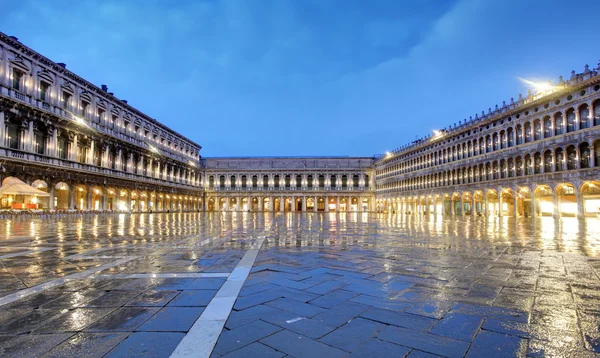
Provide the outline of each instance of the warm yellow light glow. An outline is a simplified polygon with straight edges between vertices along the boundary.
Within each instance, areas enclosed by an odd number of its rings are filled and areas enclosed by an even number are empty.
[[[522,78],[519,77],[519,80],[540,92],[544,92],[553,90],[555,88],[550,83],[536,82]]]

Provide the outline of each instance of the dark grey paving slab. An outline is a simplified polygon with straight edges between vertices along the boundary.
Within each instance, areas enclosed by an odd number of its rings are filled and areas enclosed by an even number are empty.
[[[69,292],[64,294],[58,299],[41,305],[40,308],[47,309],[69,309],[77,307],[82,307],[86,305],[91,301],[98,299],[102,297],[107,294],[105,291],[95,290],[85,290],[80,292]]]
[[[278,285],[275,285],[271,283],[258,283],[260,284],[253,285],[247,286],[249,285],[244,285],[240,291],[239,296],[240,297],[242,297],[250,295],[261,292],[267,291],[279,287]]]
[[[344,287],[349,285],[349,282],[342,281],[338,275],[336,279],[326,280],[326,281],[306,289],[307,292],[318,294],[326,294],[330,292]]]
[[[184,286],[183,290],[218,290],[222,286],[226,279],[224,278],[216,278],[205,277],[201,278],[194,279],[190,284]]]
[[[271,335],[281,330],[282,328],[259,320],[229,331],[223,331],[213,351],[219,354],[224,355]]]
[[[441,319],[450,309],[456,305],[456,302],[452,302],[428,299],[417,303],[405,312],[409,313],[429,317],[437,319]]]
[[[310,301],[309,303],[323,308],[331,308],[340,304],[358,295],[357,293],[343,290],[336,290],[330,292]]]
[[[44,324],[34,330],[35,333],[46,333],[69,332],[76,332],[82,330],[88,326],[99,320],[115,310],[114,308],[76,308],[48,321]]]
[[[536,335],[531,333],[533,326],[528,324],[512,321],[506,321],[488,318],[483,322],[482,329],[489,331],[525,338],[529,338]]]
[[[28,309],[15,309],[13,310],[7,310],[0,313],[1,318],[0,321],[0,333],[5,334],[20,334],[32,331],[41,326],[46,322],[58,316],[62,313],[60,310]]]
[[[312,320],[321,322],[327,325],[338,327],[346,323],[352,319],[358,316],[362,313],[372,308],[371,306],[350,302],[344,302],[321,313],[313,317]]]
[[[207,306],[208,304],[215,295],[217,291],[215,290],[185,290],[180,293],[176,298],[169,302],[168,306],[185,306],[192,307]]]
[[[371,339],[351,353],[350,357],[355,358],[373,358],[396,357],[405,357],[411,350],[410,348],[394,344],[389,342],[383,341],[376,339]]]
[[[130,290],[113,290],[115,291],[110,291],[101,296],[86,303],[83,307],[120,307],[124,305],[129,301],[139,295],[142,291]]]
[[[338,327],[326,324],[320,320],[303,317],[291,312],[285,311],[281,311],[281,313],[277,313],[261,318],[264,321],[278,326],[313,339],[317,339],[332,331]]]
[[[134,330],[146,321],[157,312],[158,312],[159,308],[149,307],[124,307],[118,309],[86,328],[85,330],[91,332],[125,332]]]
[[[483,323],[483,318],[481,317],[464,314],[456,312],[452,312],[447,314],[432,328],[430,332],[438,335],[470,342],[472,341]]]
[[[390,310],[403,311],[411,307],[413,304],[409,302],[401,301],[392,299],[385,297],[377,297],[365,294],[360,294],[360,295],[349,300],[351,302],[360,303],[376,307],[384,308]]]
[[[130,333],[78,333],[52,349],[43,357],[48,358],[68,358],[75,357],[98,358],[102,357],[122,341],[127,338]]]
[[[377,334],[387,326],[383,324],[360,318],[356,318],[332,332],[321,338],[319,341],[348,352],[353,352],[366,342],[377,336]]]
[[[473,315],[478,316],[488,317],[500,319],[511,320],[526,323],[529,318],[529,313],[521,311],[495,307],[478,305],[463,303],[459,303],[451,310],[459,312]]]
[[[187,332],[204,311],[204,307],[170,307],[168,306],[161,309],[148,320],[136,329],[139,331],[172,332]]]
[[[135,357],[139,357],[143,356],[148,357],[169,357],[186,334],[182,333],[164,332],[136,332],[129,336],[105,356],[108,358]]]
[[[153,290],[148,290],[130,300],[125,306],[157,307],[161,307],[166,305],[182,291]]]
[[[61,333],[57,334],[33,334],[14,336],[0,336],[0,356],[4,357],[19,358],[27,358],[39,356],[66,340],[74,334],[71,333]]]
[[[282,294],[278,290],[274,289],[275,290],[264,291],[238,298],[234,305],[234,309],[239,310],[243,310],[253,306],[259,305],[282,297]]]
[[[268,317],[270,315],[280,313],[284,311],[269,306],[263,305],[258,305],[239,311],[233,310],[225,324],[225,328],[229,329],[233,329],[242,325],[255,321],[259,319]]]
[[[448,357],[463,357],[469,347],[469,343],[424,332],[415,331],[410,329],[400,327],[388,326],[378,336],[379,339],[391,342],[397,344],[435,354],[442,355]]]
[[[286,298],[280,298],[275,300],[267,302],[265,305],[279,309],[295,313],[303,317],[311,317],[316,315],[324,311],[324,309],[313,305],[307,304]]]
[[[425,352],[418,350],[414,350],[414,349],[406,356],[409,358],[437,358],[442,357],[442,356]]]
[[[372,308],[360,314],[361,317],[386,324],[409,328],[421,331],[428,331],[439,321],[434,319],[426,317],[400,312],[397,312],[378,308]]]
[[[466,357],[476,357],[497,358],[512,356],[512,357],[523,356],[527,349],[527,340],[516,337],[488,331],[481,331],[474,340],[468,352]]]
[[[221,357],[228,358],[280,358],[285,356],[286,354],[277,351],[261,343],[256,342],[239,349],[231,352]]]
[[[347,353],[338,349],[316,341],[309,338],[286,330],[281,331],[263,339],[260,342],[272,348],[294,357],[303,358],[328,357],[328,358],[343,357],[347,356]]]

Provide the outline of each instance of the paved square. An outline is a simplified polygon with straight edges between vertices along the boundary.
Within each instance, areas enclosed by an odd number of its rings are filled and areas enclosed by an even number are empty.
[[[600,220],[579,221],[573,218],[531,220],[421,217],[382,214],[334,213],[173,213],[69,217],[45,219],[13,219],[0,228],[0,308],[0,355],[15,357],[189,356],[238,357],[412,357],[440,355],[449,357],[542,356],[594,356],[600,354]]]

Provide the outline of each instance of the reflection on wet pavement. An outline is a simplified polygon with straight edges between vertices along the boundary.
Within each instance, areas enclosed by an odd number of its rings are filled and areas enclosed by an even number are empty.
[[[416,355],[423,352],[449,356],[479,356],[487,354],[549,356],[592,356],[600,351],[600,220],[565,218],[556,221],[549,217],[532,220],[505,218],[491,219],[420,217],[381,214],[289,213],[175,213],[6,220],[0,227],[0,306],[0,356],[23,349],[30,356],[42,353],[58,356],[120,354],[124,352],[149,352],[168,356],[225,281],[224,276],[233,270],[255,239],[265,234],[264,244],[220,338],[213,356],[264,354],[301,356],[294,343],[301,336],[306,355]],[[145,338],[169,341],[169,349],[157,344],[140,347]],[[38,345],[41,333],[49,339]],[[371,332],[365,340],[358,332]]]

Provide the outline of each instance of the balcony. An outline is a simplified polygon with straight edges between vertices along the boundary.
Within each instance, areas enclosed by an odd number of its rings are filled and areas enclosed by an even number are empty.
[[[329,187],[233,187],[235,188],[227,187],[215,187],[211,188],[206,188],[206,191],[225,192],[290,192],[288,191],[297,192],[313,192],[317,191],[334,192],[352,192],[361,191],[359,192],[369,191],[369,188],[361,187],[333,187],[335,188]]]
[[[17,158],[19,163],[24,163],[29,162],[33,164],[40,164],[53,167],[68,168],[78,172],[103,175],[111,177],[128,179],[135,181],[179,188],[189,190],[201,190],[201,186],[194,186],[177,183],[170,180],[163,180],[136,174],[119,171],[108,168],[100,167],[89,164],[76,162],[65,159],[62,159],[49,156],[32,153],[15,149],[5,148],[0,148],[0,158]]]

